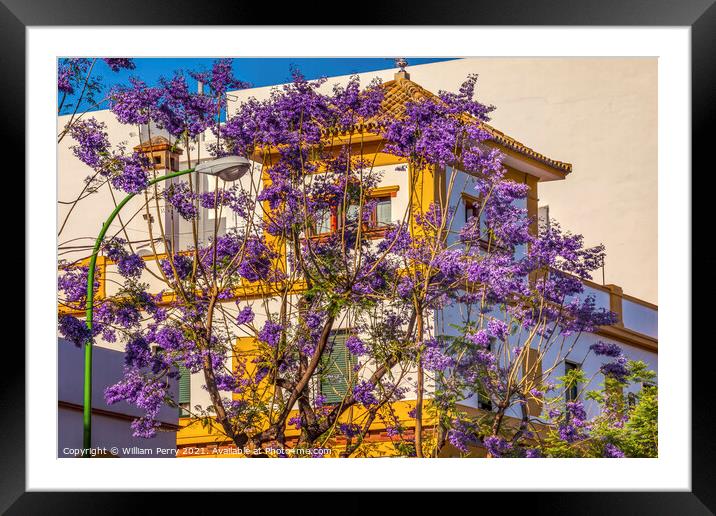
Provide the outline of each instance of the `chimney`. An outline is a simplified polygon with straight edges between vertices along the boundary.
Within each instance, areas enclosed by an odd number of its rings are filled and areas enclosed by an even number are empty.
[[[410,74],[404,69],[408,65],[408,61],[404,58],[398,58],[394,60],[396,65],[400,68],[399,71],[394,74],[394,79],[397,80],[401,79],[408,80],[410,79]]]

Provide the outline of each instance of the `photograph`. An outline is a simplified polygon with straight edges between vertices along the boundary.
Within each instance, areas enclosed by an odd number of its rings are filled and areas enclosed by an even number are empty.
[[[56,57],[56,112],[56,160],[56,202],[56,458],[199,459],[217,458],[599,459],[659,459],[658,382],[660,62],[658,56],[236,57]],[[664,375],[665,393],[674,387]]]

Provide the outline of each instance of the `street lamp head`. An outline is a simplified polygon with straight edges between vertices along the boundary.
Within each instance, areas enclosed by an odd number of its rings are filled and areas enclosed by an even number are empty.
[[[251,165],[250,161],[246,158],[241,156],[227,156],[216,159],[199,164],[195,169],[196,172],[209,175],[216,176],[225,181],[230,182],[236,181],[244,175],[250,169]]]

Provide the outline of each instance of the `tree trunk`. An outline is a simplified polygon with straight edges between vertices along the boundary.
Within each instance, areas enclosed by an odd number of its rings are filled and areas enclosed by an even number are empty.
[[[421,357],[423,341],[423,319],[422,308],[417,312],[417,336],[418,350],[416,398],[415,415],[415,441],[416,457],[423,458],[422,443],[422,436],[423,426],[422,418],[423,402],[424,380],[424,371]]]

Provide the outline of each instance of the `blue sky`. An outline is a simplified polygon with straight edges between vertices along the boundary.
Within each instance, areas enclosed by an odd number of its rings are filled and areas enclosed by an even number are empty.
[[[297,67],[309,80],[325,76],[334,76],[373,71],[395,67],[393,58],[235,58],[233,65],[236,77],[257,87],[274,85],[289,82],[291,78],[290,67]],[[116,84],[126,84],[130,76],[136,76],[151,85],[156,84],[160,77],[170,77],[175,70],[210,70],[214,58],[136,58],[135,63],[137,67],[133,70],[125,70],[115,73],[110,70],[105,63],[99,60],[95,66],[93,75],[100,76],[105,90]],[[449,60],[445,58],[412,58],[408,57],[409,66]],[[63,115],[68,110],[63,108]],[[196,82],[188,76],[189,81]]]

